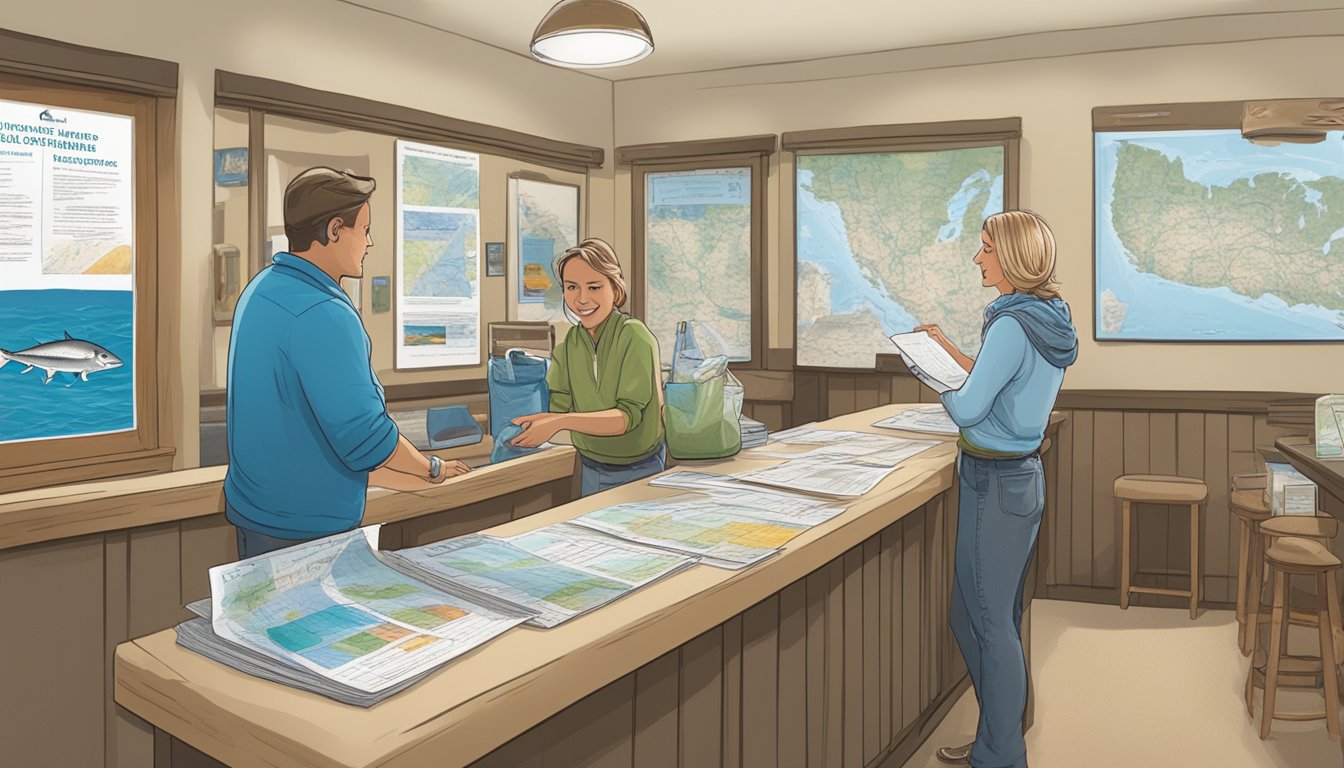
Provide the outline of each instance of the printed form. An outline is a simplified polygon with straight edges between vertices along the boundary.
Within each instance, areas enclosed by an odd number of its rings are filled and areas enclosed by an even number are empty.
[[[923,382],[939,394],[961,388],[968,375],[943,347],[930,337],[927,332],[921,331],[914,333],[898,334],[888,337],[897,347],[903,359],[912,372]]]

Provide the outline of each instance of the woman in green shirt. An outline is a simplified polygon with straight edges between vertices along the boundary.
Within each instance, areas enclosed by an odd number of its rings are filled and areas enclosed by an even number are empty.
[[[569,430],[581,460],[582,494],[586,496],[656,474],[666,468],[657,340],[642,322],[619,311],[626,301],[627,291],[620,265],[612,247],[603,240],[591,238],[564,252],[555,260],[554,271],[562,283],[565,304],[577,322],[554,352],[547,380],[550,393],[549,412],[515,418],[514,423],[526,427],[511,443],[523,447],[536,447],[562,430]]]

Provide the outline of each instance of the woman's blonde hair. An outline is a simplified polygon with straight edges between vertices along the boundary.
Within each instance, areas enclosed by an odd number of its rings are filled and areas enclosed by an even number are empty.
[[[615,307],[619,308],[625,305],[628,293],[622,270],[614,250],[610,244],[598,238],[589,238],[563,252],[554,260],[554,275],[563,283],[563,268],[572,259],[579,259],[600,274],[609,279],[613,289]]]
[[[1018,292],[1030,293],[1042,299],[1060,298],[1060,284],[1056,278],[1056,246],[1054,236],[1043,218],[1033,212],[1025,210],[1010,210],[992,215],[985,220],[983,228],[993,242],[1004,275]]]

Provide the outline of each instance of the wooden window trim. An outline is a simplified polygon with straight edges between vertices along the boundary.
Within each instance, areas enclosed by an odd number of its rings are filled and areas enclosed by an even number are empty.
[[[358,130],[394,136],[402,139],[447,145],[463,150],[500,156],[578,173],[585,173],[604,164],[606,152],[601,148],[554,140],[484,124],[467,121],[378,101],[220,70],[216,70],[215,106],[251,110]]]
[[[848,374],[883,370],[882,354],[877,355],[873,369],[824,366],[802,366],[798,364],[797,309],[797,156],[913,152],[997,146],[1004,148],[1004,209],[1019,208],[1021,118],[1012,118],[867,126],[784,133],[782,139],[783,149],[794,154],[792,190],[789,196],[794,224],[794,344],[788,352],[792,369],[799,372]]]
[[[1097,107],[1092,110],[1093,132],[1111,132],[1145,130],[1181,130],[1232,129],[1240,127],[1243,113],[1243,101],[1228,101],[1222,102],[1153,104]]]
[[[8,30],[0,29],[0,73],[96,88],[117,90],[157,97],[176,98],[179,66],[173,62],[86,47]]]
[[[765,318],[766,244],[766,184],[769,171],[768,158],[775,148],[776,136],[770,135],[727,139],[627,146],[616,149],[618,161],[627,160],[631,168],[632,200],[631,310],[634,316],[642,320],[646,318],[647,274],[646,232],[646,190],[648,173],[657,173],[750,167],[752,175],[751,206],[750,296],[751,306],[751,360],[731,363],[734,370],[753,370],[766,368]]]
[[[175,153],[177,147],[175,98],[154,94],[151,87],[110,90],[107,77],[95,77],[76,84],[77,74],[67,69],[56,81],[12,74],[0,74],[3,97],[10,100],[125,115],[134,118],[136,249],[134,288],[136,407],[136,429],[112,434],[27,441],[0,445],[0,493],[124,475],[171,470],[176,452],[173,447],[182,399],[179,386],[163,362],[177,353],[180,335],[180,262],[169,255],[178,253],[179,209]],[[38,37],[25,50],[44,50]],[[68,46],[55,44],[53,50],[64,51]],[[28,72],[44,72],[36,64]],[[173,287],[160,292],[160,283]],[[10,68],[0,65],[0,71],[11,72]]]

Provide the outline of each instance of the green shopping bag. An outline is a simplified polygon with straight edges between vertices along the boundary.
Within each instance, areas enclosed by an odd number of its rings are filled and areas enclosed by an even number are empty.
[[[724,458],[737,454],[741,448],[741,428],[739,419],[743,401],[743,387],[727,368],[727,357],[703,359],[687,323],[681,322],[678,327],[674,348],[672,373],[664,388],[664,422],[668,452],[673,458],[686,460]]]

